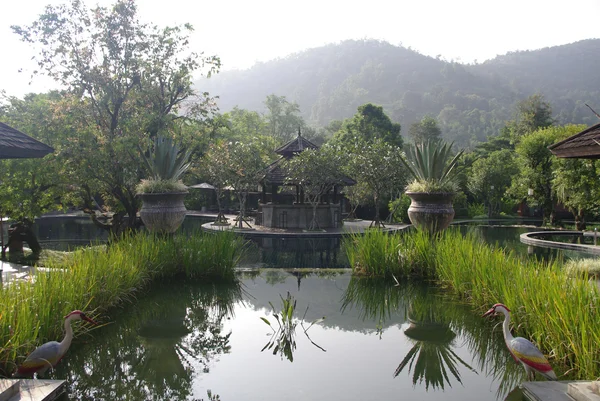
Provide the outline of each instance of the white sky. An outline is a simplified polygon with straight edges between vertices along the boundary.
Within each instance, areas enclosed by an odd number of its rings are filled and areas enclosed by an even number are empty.
[[[193,49],[221,56],[223,69],[248,68],[258,61],[266,61],[306,49],[349,39],[375,38],[410,47],[424,54],[465,62],[482,61],[510,51],[532,49],[569,43],[579,40],[600,37],[600,28],[595,20],[600,16],[600,0],[411,0],[304,0],[300,2],[285,0],[138,0],[140,19],[161,26],[190,22],[196,29],[192,41]],[[22,0],[18,1],[3,1],[0,7],[0,46],[3,56],[0,60],[0,90],[4,89],[10,95],[20,96],[29,92],[42,92],[56,86],[50,80],[36,77],[29,86],[30,71],[36,66],[30,61],[32,53],[27,44],[20,42],[9,25],[26,25],[34,21],[47,4],[59,4],[62,0]],[[107,0],[82,0],[89,5],[107,5],[114,2]]]

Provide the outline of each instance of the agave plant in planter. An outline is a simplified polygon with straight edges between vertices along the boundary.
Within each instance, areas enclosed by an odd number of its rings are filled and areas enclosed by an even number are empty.
[[[464,151],[463,149],[453,156],[452,151],[452,144],[444,143],[437,141],[429,141],[410,146],[405,157],[400,159],[413,177],[413,181],[406,186],[406,193],[411,199],[411,204],[408,210],[409,218],[412,224],[418,228],[434,233],[446,229],[453,219],[455,213],[453,208],[452,201],[458,186],[456,181],[458,170],[458,162]]]
[[[137,189],[138,196],[142,199],[143,205],[139,215],[147,229],[152,232],[171,233],[177,230],[185,218],[186,210],[183,200],[188,192],[186,187],[179,178],[190,166],[189,159],[191,152],[183,149],[170,137],[156,136],[153,145],[148,151],[148,156],[139,148],[144,163],[150,175],[150,178],[142,180]]]

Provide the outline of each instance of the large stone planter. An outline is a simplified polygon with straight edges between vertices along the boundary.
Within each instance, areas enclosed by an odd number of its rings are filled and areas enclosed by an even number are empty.
[[[183,202],[185,197],[188,192],[157,193],[151,193],[139,194],[143,203],[142,209],[140,211],[140,216],[147,229],[152,232],[171,233],[175,232],[181,225],[185,217],[187,211]]]
[[[450,192],[436,192],[432,193],[418,192],[405,192],[411,198],[411,204],[408,210],[409,219],[415,227],[426,230],[432,233],[438,232],[447,228],[454,218],[455,212],[453,208],[452,201],[455,194]]]

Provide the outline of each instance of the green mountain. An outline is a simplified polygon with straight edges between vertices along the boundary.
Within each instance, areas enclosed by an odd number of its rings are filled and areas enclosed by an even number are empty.
[[[600,109],[600,75],[594,72],[600,61],[600,38],[532,51],[513,52],[476,65],[466,65],[425,56],[413,50],[374,40],[357,41],[352,40],[308,50],[279,59],[257,64],[247,70],[225,71],[210,79],[197,82],[199,88],[219,97],[218,104],[222,112],[237,106],[248,110],[265,111],[264,101],[267,95],[276,94],[298,103],[305,119],[314,126],[326,126],[333,120],[341,120],[352,116],[360,105],[369,102],[383,106],[391,119],[403,125],[403,135],[407,133],[409,125],[427,114],[437,119],[443,131],[443,136],[462,145],[473,144],[497,133],[507,120],[513,117],[515,103],[535,93],[541,93],[550,102],[559,123],[596,123],[596,117],[585,107],[584,102]]]

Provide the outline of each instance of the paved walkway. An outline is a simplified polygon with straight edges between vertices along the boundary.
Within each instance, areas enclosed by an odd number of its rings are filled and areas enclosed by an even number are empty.
[[[310,231],[299,229],[291,229],[271,228],[258,225],[255,225],[253,219],[249,219],[248,224],[244,224],[242,229],[235,227],[235,215],[225,215],[231,225],[215,225],[211,222],[203,224],[202,228],[208,231],[215,231],[232,230],[237,233],[243,234],[249,236],[269,236],[318,237],[335,237],[345,235],[364,233],[371,225],[373,221],[367,220],[363,220],[345,221],[341,227],[335,228],[331,228],[315,231]],[[406,228],[410,226],[409,224],[386,224],[384,230],[391,231],[398,231]],[[187,214],[190,216],[211,217],[216,218],[216,214],[206,213],[202,213],[193,211]]]

